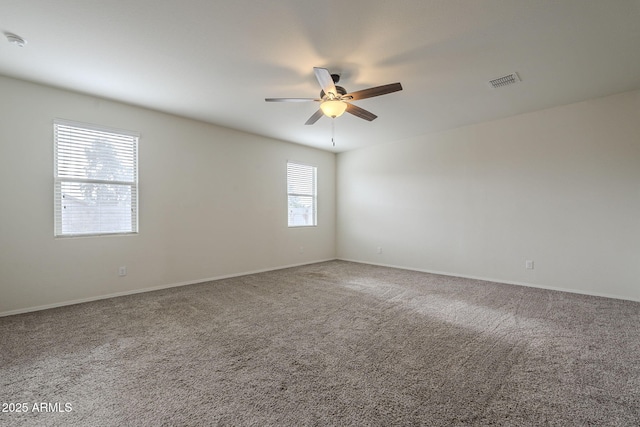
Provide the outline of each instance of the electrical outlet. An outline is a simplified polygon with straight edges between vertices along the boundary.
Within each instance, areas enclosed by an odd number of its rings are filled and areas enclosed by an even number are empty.
[[[120,266],[118,270],[118,274],[121,278],[122,277],[127,275],[127,270],[126,266]]]
[[[377,254],[382,254],[382,247],[377,247]]]
[[[525,263],[525,268],[530,270],[534,269],[534,261],[532,260],[526,260]]]
[[[299,253],[302,254],[304,253],[304,246],[300,246],[299,249]]]

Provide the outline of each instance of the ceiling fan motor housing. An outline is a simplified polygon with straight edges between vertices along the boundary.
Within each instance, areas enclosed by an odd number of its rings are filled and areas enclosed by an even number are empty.
[[[342,96],[346,94],[347,92],[343,87],[339,86],[335,86],[337,92],[339,92],[336,95]],[[324,90],[321,90],[320,94],[320,98],[323,98],[324,100],[325,94]]]

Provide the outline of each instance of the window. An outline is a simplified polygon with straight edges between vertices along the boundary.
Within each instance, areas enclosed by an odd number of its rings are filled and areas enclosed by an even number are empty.
[[[137,233],[138,229],[137,219],[138,215],[137,202],[138,186],[137,167],[137,149],[139,135],[130,132],[109,130],[88,125],[56,120],[54,124],[54,186],[55,236],[68,236]]]
[[[309,226],[317,226],[317,168],[312,166],[287,162],[287,169],[288,207],[288,227]]]

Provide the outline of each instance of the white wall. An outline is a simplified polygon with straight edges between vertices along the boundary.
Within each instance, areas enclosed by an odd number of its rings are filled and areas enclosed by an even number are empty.
[[[397,142],[339,154],[337,165],[338,204],[338,258],[430,271],[638,300],[640,296],[640,92],[630,92]],[[534,270],[524,269],[526,259],[534,261]]]
[[[265,138],[127,105],[7,78],[0,76],[0,160],[0,315],[96,297],[335,258],[335,154]],[[139,216],[140,234],[131,236],[53,238],[53,159],[52,122],[55,117],[140,132],[139,157]],[[319,227],[292,230],[287,227],[286,189],[286,163],[288,159],[318,165]],[[118,277],[118,266],[126,266],[129,271],[127,277]]]

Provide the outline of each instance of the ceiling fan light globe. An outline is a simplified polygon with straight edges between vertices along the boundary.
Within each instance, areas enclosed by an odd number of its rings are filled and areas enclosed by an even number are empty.
[[[327,100],[321,103],[320,107],[323,113],[328,117],[335,118],[340,116],[346,111],[347,105],[344,101],[336,100]]]

